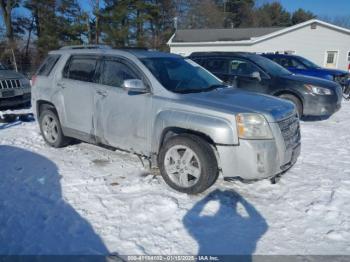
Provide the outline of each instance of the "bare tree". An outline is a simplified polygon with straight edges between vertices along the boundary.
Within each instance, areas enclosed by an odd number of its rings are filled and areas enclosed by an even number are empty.
[[[93,12],[94,17],[95,15],[94,23],[95,21],[95,44],[99,44],[100,32],[100,0],[90,0],[91,5]],[[90,27],[90,24],[89,25]]]
[[[6,31],[6,36],[8,43],[9,50],[12,57],[12,61],[15,69],[17,72],[17,63],[15,53],[14,51],[16,48],[14,37],[13,23],[12,18],[12,13],[13,9],[17,6],[18,2],[17,0],[0,0],[0,10],[3,16],[3,20],[5,25]]]

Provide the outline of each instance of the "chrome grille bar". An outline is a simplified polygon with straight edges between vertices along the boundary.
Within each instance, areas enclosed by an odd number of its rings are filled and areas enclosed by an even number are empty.
[[[19,88],[21,87],[21,83],[20,80],[16,79],[8,79],[6,80],[0,80],[0,89],[8,89]]]

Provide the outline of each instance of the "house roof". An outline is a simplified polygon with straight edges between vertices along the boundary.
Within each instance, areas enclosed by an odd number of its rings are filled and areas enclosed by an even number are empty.
[[[272,33],[280,30],[285,28],[283,27],[264,27],[260,28],[244,28],[222,29],[199,29],[177,30],[177,31],[172,41],[175,42],[202,42],[223,41],[233,41],[250,40],[251,38],[258,37]]]
[[[316,19],[312,19],[305,22],[288,27],[248,28],[224,29],[213,29],[191,30],[177,30],[169,40],[167,45],[173,46],[208,45],[251,45],[280,35],[285,34],[303,27],[312,25],[313,24],[318,24],[333,30],[350,35],[350,29],[341,27]]]

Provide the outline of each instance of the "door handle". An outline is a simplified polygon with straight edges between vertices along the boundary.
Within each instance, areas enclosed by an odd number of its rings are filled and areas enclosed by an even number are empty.
[[[57,86],[61,87],[59,88],[63,88],[63,89],[67,87],[62,83],[59,83],[58,81]]]
[[[104,97],[108,96],[107,95],[107,92],[106,91],[98,90],[97,89],[96,93],[101,96]]]

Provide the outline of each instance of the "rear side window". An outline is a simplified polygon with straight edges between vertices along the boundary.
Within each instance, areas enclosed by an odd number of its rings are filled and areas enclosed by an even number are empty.
[[[68,62],[65,68],[63,73],[63,77],[65,78],[87,82],[95,82],[94,79],[97,63],[97,59],[94,57],[83,57],[73,56]]]
[[[206,64],[205,65],[206,69],[214,73],[228,73],[229,66],[229,62],[227,59],[217,58],[213,58],[215,59],[211,59],[207,60]]]
[[[56,64],[60,57],[60,55],[48,55],[48,57],[44,60],[43,64],[42,64],[37,72],[37,75],[44,76],[48,76],[51,72],[53,68]]]

